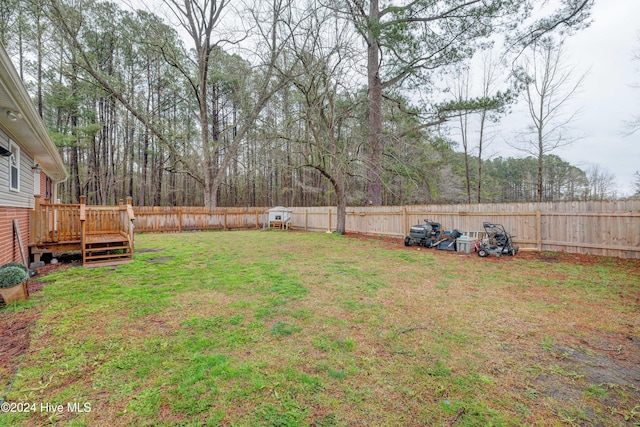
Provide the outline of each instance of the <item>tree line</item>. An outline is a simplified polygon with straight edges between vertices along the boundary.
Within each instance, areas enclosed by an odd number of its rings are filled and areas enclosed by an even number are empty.
[[[135,205],[288,206],[337,205],[343,212],[347,205],[362,205],[590,199],[610,197],[613,177],[602,171],[582,170],[553,154],[555,134],[534,142],[543,146],[524,158],[483,157],[489,142],[489,125],[504,118],[512,102],[539,80],[526,62],[545,49],[550,58],[557,51],[556,34],[573,32],[588,24],[592,1],[559,0],[557,8],[542,15],[526,0],[416,0],[411,2],[291,0],[243,2],[231,0],[165,0],[153,10],[141,3],[139,10],[122,3],[91,0],[3,0],[0,4],[0,40],[8,49],[69,169],[71,177],[60,187],[61,202],[75,202],[84,194],[90,204],[112,204],[130,195]],[[490,48],[498,37],[504,47],[482,70],[469,68],[470,60]],[[473,93],[468,83],[471,77],[485,74],[481,92]],[[465,134],[460,147],[451,136],[454,132]]]

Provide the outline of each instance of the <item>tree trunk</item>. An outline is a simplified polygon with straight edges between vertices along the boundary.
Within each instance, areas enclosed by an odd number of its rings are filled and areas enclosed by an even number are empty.
[[[543,132],[544,126],[541,124],[544,122],[540,122],[538,126],[538,157],[537,194],[537,201],[542,203],[543,195],[543,166],[544,144]],[[544,97],[541,97],[540,106],[540,119],[541,121],[543,116],[544,110]]]
[[[347,200],[344,182],[344,176],[339,173],[337,178],[337,182],[334,184],[334,188],[336,197],[337,212],[336,227],[336,232],[342,234],[346,234],[346,214]]]
[[[371,0],[370,5],[367,54],[368,94],[367,98],[369,131],[368,137],[369,153],[369,162],[367,170],[367,198],[369,204],[377,206],[382,205],[382,157],[384,145],[382,134],[382,84],[380,73],[379,44],[380,40],[379,29],[379,0]]]
[[[146,206],[146,196],[147,180],[148,158],[149,134],[149,130],[145,128],[145,132],[143,137],[142,156],[141,174],[140,193],[140,206]]]
[[[481,203],[482,197],[481,189],[482,187],[482,152],[484,140],[484,134],[485,124],[487,112],[483,111],[481,115],[480,130],[479,140],[478,147],[478,169],[477,180],[478,178],[477,187],[477,203]]]

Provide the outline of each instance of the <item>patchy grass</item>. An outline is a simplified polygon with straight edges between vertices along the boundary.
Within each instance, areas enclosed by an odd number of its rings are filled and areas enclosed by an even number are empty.
[[[384,239],[356,239],[324,234],[246,231],[147,235],[136,235],[136,261],[127,265],[94,269],[70,268],[45,276],[49,283],[27,303],[13,310],[37,311],[39,317],[31,333],[31,343],[6,402],[36,404],[34,412],[0,414],[0,425],[110,425],[338,426],[459,425],[471,426],[568,425],[634,426],[640,424],[640,336],[640,263],[602,258],[584,263],[568,256],[519,254],[515,257],[489,258],[404,247],[399,240],[391,245]]]

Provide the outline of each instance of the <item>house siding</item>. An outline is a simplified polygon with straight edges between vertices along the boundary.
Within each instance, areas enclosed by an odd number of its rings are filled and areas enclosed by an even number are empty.
[[[0,208],[5,207],[34,208],[34,174],[32,168],[34,161],[32,155],[22,148],[18,142],[12,140],[12,142],[20,147],[20,164],[19,191],[14,191],[10,189],[10,169],[9,158],[5,157],[0,157]],[[9,138],[4,131],[0,128],[0,141],[3,147],[8,147],[9,143]]]
[[[13,141],[20,149],[19,191],[10,190],[10,165],[8,157],[0,157],[0,265],[10,262],[23,262],[22,256],[18,240],[13,228],[13,219],[18,220],[24,255],[28,256],[30,210],[34,207],[34,174],[32,167],[34,161],[32,156],[17,141]],[[0,128],[0,141],[3,147],[9,147],[9,136]]]

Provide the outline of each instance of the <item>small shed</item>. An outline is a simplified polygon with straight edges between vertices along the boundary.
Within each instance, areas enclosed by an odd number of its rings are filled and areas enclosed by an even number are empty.
[[[280,206],[272,208],[267,211],[269,228],[289,229],[290,224],[291,220],[291,210],[287,208]]]

